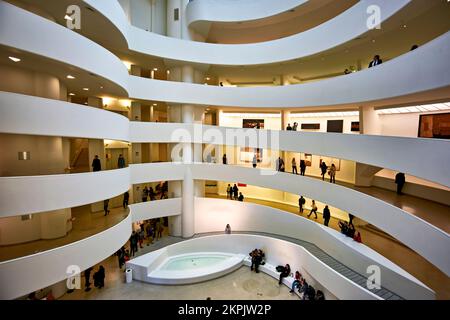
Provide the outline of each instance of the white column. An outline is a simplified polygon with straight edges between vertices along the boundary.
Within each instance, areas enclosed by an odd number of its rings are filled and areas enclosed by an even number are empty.
[[[183,195],[182,200],[182,238],[189,238],[193,236],[195,232],[195,223],[194,200],[194,182],[190,168],[187,168],[185,172],[184,179],[182,185],[182,191]]]
[[[166,32],[167,36],[177,38],[182,38],[182,36],[181,29],[182,31],[181,24],[182,20],[181,19],[181,1],[179,0],[167,0],[167,16],[166,21],[167,25]],[[178,20],[175,20],[174,14],[176,9],[178,9]]]
[[[374,108],[375,107],[367,106],[361,106],[359,108],[360,130],[360,134],[366,134],[379,135],[381,132],[381,125],[378,113],[377,112]]]

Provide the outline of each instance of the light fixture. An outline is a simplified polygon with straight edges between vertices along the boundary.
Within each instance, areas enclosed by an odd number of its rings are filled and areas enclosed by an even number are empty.
[[[405,24],[402,25],[403,28],[407,28],[407,25]]]
[[[100,86],[100,89],[103,89],[103,86]]]
[[[75,79],[75,77],[71,75],[67,75],[67,78],[70,79]]]
[[[85,105],[88,105],[88,102],[84,102]]]
[[[377,41],[374,39],[372,39],[372,43],[375,43]]]
[[[66,14],[64,17],[65,20],[69,20],[72,21],[73,20],[71,16],[70,18],[70,16]]]
[[[73,93],[69,93],[69,96],[75,96],[75,94]]]
[[[157,106],[157,103],[153,103],[153,106]]]
[[[210,79],[210,77],[206,77],[206,80],[209,81]]]
[[[166,72],[168,76],[170,74],[170,70],[168,70]]]
[[[153,68],[153,71],[158,71],[158,68]]]
[[[14,62],[19,62],[22,60],[20,59],[12,56],[8,56],[10,57],[8,58]]]
[[[84,91],[89,91],[89,88],[83,88]]]

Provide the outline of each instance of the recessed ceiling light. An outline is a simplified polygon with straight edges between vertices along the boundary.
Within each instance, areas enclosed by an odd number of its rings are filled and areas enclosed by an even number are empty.
[[[157,106],[157,103],[153,103],[153,106]]]
[[[372,43],[375,43],[377,41],[374,39],[372,39]]]
[[[402,25],[403,28],[407,28],[407,25],[405,24]]]
[[[88,102],[84,102],[85,105],[88,105]]]
[[[153,68],[153,71],[158,71],[158,68]]]
[[[73,93],[69,93],[69,96],[75,96],[75,94]]]
[[[210,77],[206,77],[206,80],[209,81],[210,79]]]
[[[72,21],[72,18],[68,15],[66,14],[64,17],[65,20],[69,20]]]
[[[83,88],[84,91],[89,91],[89,88]]]
[[[70,79],[75,79],[75,77],[71,75],[67,75],[67,78]]]
[[[22,60],[20,59],[12,56],[8,56],[10,57],[8,58],[14,62],[19,62]]]
[[[100,86],[100,89],[103,89],[103,86]]]

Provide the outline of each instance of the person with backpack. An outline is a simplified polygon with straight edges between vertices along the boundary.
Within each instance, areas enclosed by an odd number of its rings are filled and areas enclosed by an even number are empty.
[[[302,213],[303,213],[303,207],[306,202],[305,198],[302,196],[300,196],[299,201],[299,212]]]

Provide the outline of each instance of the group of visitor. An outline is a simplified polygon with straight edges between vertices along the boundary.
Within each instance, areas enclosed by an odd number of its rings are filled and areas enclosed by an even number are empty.
[[[352,222],[349,223],[345,221],[339,221],[338,225],[341,230],[341,233],[351,238],[355,241],[361,243],[362,241],[360,232],[356,230]]]
[[[155,190],[154,188],[150,186],[151,187],[144,186],[144,187],[141,192],[139,187],[137,187],[137,191],[140,196],[142,200],[142,202],[147,202],[148,200],[153,201],[157,200],[158,199],[167,199],[168,197],[168,182],[166,181],[156,185]]]
[[[94,283],[94,287],[96,287],[100,289],[104,287],[105,272],[104,266],[100,265],[98,270],[94,273],[93,277]],[[85,281],[85,292],[87,292],[91,290],[90,285],[91,285],[90,280],[90,275],[93,270],[93,267],[90,267],[84,271]]]
[[[301,273],[297,270],[295,273],[295,278],[292,284],[291,288],[290,293],[294,293],[295,289],[297,289],[300,294],[301,299],[304,300],[325,300],[324,294],[321,290],[317,290],[317,292],[312,286],[307,283],[306,279],[302,277]]]
[[[237,200],[242,202],[244,199],[242,192],[239,192],[239,189],[235,183],[233,187],[229,184],[228,183],[227,190],[227,199],[233,200]]]
[[[286,128],[286,130],[291,131],[297,131],[298,125],[297,121],[296,123],[295,121],[292,127],[289,122]]]
[[[251,258],[251,271],[255,270],[256,273],[259,273],[259,266],[265,264],[264,257],[265,259],[265,253],[260,249],[254,249],[253,251],[249,253],[249,254]]]

